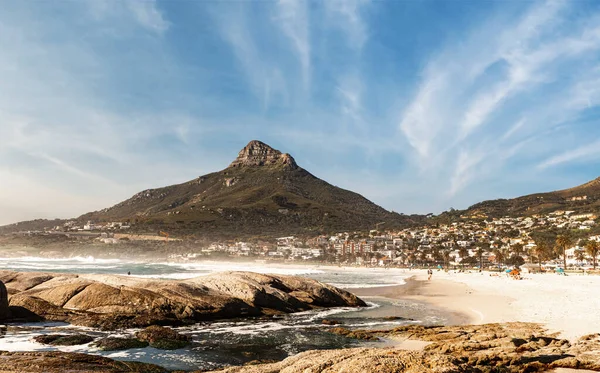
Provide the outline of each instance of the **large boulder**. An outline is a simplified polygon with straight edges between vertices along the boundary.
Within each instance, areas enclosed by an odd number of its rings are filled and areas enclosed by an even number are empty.
[[[367,306],[364,302],[349,292],[309,279],[299,277],[266,275],[248,272],[225,272],[182,281],[141,279],[128,276],[104,275],[82,275],[39,273],[19,273],[11,271],[0,271],[0,280],[5,281],[10,298],[10,307],[22,314],[27,312],[54,321],[64,321],[79,325],[109,329],[146,327],[154,324],[177,326],[201,321],[304,311],[319,308],[349,306],[354,307]]]

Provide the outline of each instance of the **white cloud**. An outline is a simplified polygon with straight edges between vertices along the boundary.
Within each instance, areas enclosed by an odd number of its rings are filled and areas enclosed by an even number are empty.
[[[278,15],[276,19],[280,27],[284,33],[292,42],[292,46],[298,57],[301,68],[303,81],[305,89],[310,89],[311,69],[311,49],[309,27],[309,12],[308,8],[309,2],[302,0],[279,0],[277,3]]]
[[[400,124],[400,128],[411,145],[422,159],[427,158],[430,154],[432,142],[436,139],[438,133],[444,124],[445,118],[440,114],[443,110],[443,104],[438,101],[440,92],[444,91],[447,85],[446,78],[442,73],[429,68],[426,72],[422,83],[414,99],[405,111]]]
[[[431,149],[436,141],[443,141],[447,147],[448,135],[454,133],[458,140],[462,139],[474,128],[480,125],[502,100],[525,80],[524,64],[517,64],[518,56],[510,57],[511,53],[517,53],[520,48],[524,48],[547,27],[552,27],[557,16],[563,8],[563,2],[550,2],[546,4],[535,6],[519,21],[514,24],[504,24],[498,25],[488,20],[474,30],[465,42],[450,45],[439,54],[427,63],[415,97],[403,113],[399,128],[419,155],[424,165],[430,164]],[[511,70],[508,81],[496,84],[490,91],[471,97],[472,84],[494,63],[510,60],[516,66]]]
[[[360,50],[369,38],[368,27],[362,17],[362,9],[371,2],[369,0],[332,0],[323,2],[329,18],[329,22],[335,27],[339,28],[347,36],[350,46]]]
[[[578,117],[580,111],[599,104],[600,90],[594,85],[596,73],[591,73],[587,60],[594,57],[600,49],[600,36],[599,19],[593,16],[569,23],[571,3],[563,1],[547,1],[533,4],[521,18],[500,17],[486,20],[463,40],[448,43],[442,50],[426,63],[414,96],[402,112],[398,128],[414,150],[418,164],[423,174],[437,175],[440,185],[449,185],[450,195],[456,195],[469,186],[472,181],[501,170],[505,162],[526,150],[532,157],[562,145],[558,142],[538,143],[548,138],[540,135],[560,124]],[[458,160],[450,173],[447,169],[452,158]],[[540,92],[540,87],[555,84],[550,91]],[[485,162],[486,167],[479,167]]]
[[[501,139],[502,140],[506,140],[516,133],[526,124],[526,120],[522,118],[512,126],[509,130],[505,132]]]
[[[486,152],[470,152],[465,150],[461,150],[458,156],[455,169],[451,179],[451,183],[448,195],[453,196],[461,190],[475,177],[476,170],[475,169],[482,161],[485,157]]]
[[[466,136],[478,127],[485,123],[489,116],[500,107],[503,101],[523,90],[530,89],[550,78],[543,71],[550,64],[561,58],[572,58],[584,53],[600,49],[600,28],[584,29],[582,34],[576,37],[568,37],[549,42],[533,50],[520,47],[520,43],[517,44],[515,49],[506,51],[501,60],[508,62],[509,68],[506,79],[497,83],[492,89],[474,98],[466,112],[464,120],[461,124],[462,136]]]
[[[128,8],[132,13],[137,22],[142,26],[158,34],[161,34],[168,30],[169,26],[169,22],[164,17],[158,8],[155,0],[127,0],[126,4]]]
[[[336,87],[340,101],[340,111],[343,116],[350,119],[355,124],[362,125],[363,121],[362,113],[363,109],[362,98],[364,88],[362,80],[358,74],[349,74],[339,78],[339,83]]]
[[[570,150],[558,155],[549,158],[544,161],[538,165],[538,168],[543,169],[551,167],[560,165],[566,163],[571,163],[576,161],[580,161],[594,159],[598,159],[600,156],[600,140],[592,143]]]

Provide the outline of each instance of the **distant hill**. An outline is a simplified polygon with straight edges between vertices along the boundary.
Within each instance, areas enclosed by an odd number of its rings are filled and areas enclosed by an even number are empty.
[[[509,216],[520,216],[538,214],[543,214],[559,210],[569,210],[579,212],[600,212],[600,177],[585,184],[572,188],[553,192],[533,194],[512,199],[503,199],[491,200],[478,203],[461,212],[461,214],[470,216],[485,215],[492,217]]]
[[[21,222],[3,226],[0,226],[0,234],[22,231],[43,231],[48,228],[56,227],[57,226],[61,226],[67,222],[67,220],[59,219],[35,219],[37,220],[27,221]]]
[[[323,232],[372,229],[377,226],[389,228],[406,226],[420,221],[421,216],[407,216],[389,212],[356,193],[336,187],[320,179],[298,166],[291,155],[282,153],[259,141],[252,141],[242,149],[236,159],[224,170],[199,177],[184,183],[156,189],[145,190],[112,207],[83,215],[76,220],[97,222],[130,221],[134,230],[145,230],[153,232],[163,230],[182,235],[221,237],[259,236],[268,237],[289,234],[312,234]],[[20,223],[21,230],[27,223]]]

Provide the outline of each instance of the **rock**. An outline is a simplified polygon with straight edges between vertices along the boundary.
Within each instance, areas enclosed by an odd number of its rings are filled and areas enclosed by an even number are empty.
[[[62,373],[66,372],[73,373],[88,373],[92,372],[113,373],[168,373],[165,369],[156,365],[134,362],[121,362],[98,356],[74,353],[56,352],[12,352],[0,351],[0,372],[5,373]]]
[[[332,325],[337,325],[341,324],[341,322],[334,320],[323,319],[321,323],[324,325],[329,325],[334,326]]]
[[[288,154],[284,154],[279,151],[272,148],[266,144],[256,140],[254,140],[249,143],[239,152],[238,156],[230,165],[230,167],[241,167],[243,166],[250,167],[276,165],[283,165],[292,169],[299,168],[292,156]]]
[[[433,327],[413,326],[405,326],[389,330],[362,330],[352,331],[342,328],[334,328],[329,331],[348,336],[353,334],[376,337],[385,337],[391,339],[433,341],[421,351],[408,351],[395,348],[359,348],[324,351],[308,351],[288,358],[278,363],[226,368],[212,373],[301,373],[305,372],[318,373],[344,372],[349,373],[375,372],[380,373],[455,373],[496,372],[519,373],[543,372],[558,368],[588,369],[600,372],[600,342],[595,338],[585,338],[572,345],[542,334],[544,330],[538,324],[515,323],[468,326]],[[525,346],[530,348],[526,351],[518,351]]]
[[[34,341],[39,343],[44,344],[55,346],[69,346],[86,344],[91,342],[95,339],[90,336],[82,334],[68,335],[52,334],[50,335],[43,335],[37,336],[33,338]]]
[[[524,339],[518,338],[513,338],[512,337],[511,342],[515,347],[519,347],[527,343],[528,342]]]
[[[0,320],[4,320],[9,318],[10,317],[10,313],[8,299],[8,292],[6,287],[2,281],[0,281]]]
[[[124,338],[112,337],[109,337],[98,340],[92,345],[102,351],[114,351],[148,347],[149,343],[144,341],[141,341],[135,338]]]
[[[376,341],[380,338],[372,334],[364,331],[358,330],[351,330],[344,328],[340,327],[336,327],[329,330],[331,333],[344,336],[348,338],[356,339],[361,340]]]
[[[388,330],[361,330],[353,331],[337,327],[342,335],[356,334],[375,338],[384,337],[388,339],[430,341],[422,350],[410,351],[395,347],[387,348],[359,348],[307,351],[278,362],[252,361],[245,366],[229,367],[212,373],[331,373],[337,372],[354,373],[488,373],[495,372],[518,373],[547,372],[557,368],[585,369],[600,372],[600,340],[594,337],[584,338],[572,343],[567,343],[550,335],[537,324],[517,323],[425,327],[420,325],[404,326]],[[140,372],[162,372],[159,367],[114,361],[100,357],[65,353],[45,353],[41,352],[21,353],[0,352],[0,372],[17,373],[45,372],[50,373],[67,372],[76,373],[103,372],[111,373]],[[153,327],[147,334],[155,337],[165,335],[176,336],[176,332],[170,329]],[[245,356],[253,359],[254,355],[250,350]],[[514,342],[515,338],[520,340],[518,348]],[[526,351],[519,351],[524,345],[528,347]]]
[[[191,338],[188,336],[180,334],[170,328],[154,325],[136,333],[136,337],[141,341],[148,342],[150,346],[159,349],[171,350],[183,348],[187,346],[191,343]]]
[[[414,321],[414,319],[401,317],[399,316],[387,316],[382,318],[383,320],[392,321],[401,320]]]
[[[277,363],[239,367],[234,367],[212,372],[227,373],[274,373],[278,372],[293,373],[301,373],[305,372],[316,373],[331,373],[335,372],[354,373],[434,373],[447,373],[464,372],[457,369],[451,356],[427,354],[421,352],[405,351],[390,348],[382,349],[354,348],[350,349],[323,351],[307,351],[291,357]]]
[[[21,273],[10,271],[0,271],[0,280],[4,281],[10,295],[10,309],[15,311],[13,317],[31,320],[35,317],[110,330],[121,328],[138,328],[156,324],[177,326],[209,320],[290,313],[326,307],[352,306],[357,307],[366,305],[363,301],[348,292],[313,280],[290,276],[278,276],[244,272],[227,272],[183,281],[142,279],[128,276]]]

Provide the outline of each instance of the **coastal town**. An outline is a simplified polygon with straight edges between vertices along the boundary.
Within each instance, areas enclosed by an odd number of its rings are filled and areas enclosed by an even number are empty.
[[[530,263],[551,268],[562,266],[569,268],[593,268],[600,250],[600,231],[598,225],[598,216],[592,213],[576,213],[572,211],[555,211],[544,216],[489,218],[483,216],[462,216],[455,222],[442,224],[432,216],[430,224],[396,231],[386,231],[380,228],[361,232],[344,232],[307,238],[292,236],[281,237],[273,240],[243,241],[236,240],[198,244],[196,249],[184,253],[178,252],[171,255],[170,259],[179,260],[237,257],[259,260],[295,262],[319,262],[358,266],[403,267],[478,268],[485,269],[518,266]],[[61,226],[49,227],[43,231],[21,232],[22,235],[61,235],[115,245],[128,241],[162,241],[171,245],[176,245],[183,240],[161,231],[154,234],[140,234],[131,232],[131,224],[123,222],[95,223],[90,221],[84,224],[69,221]]]

